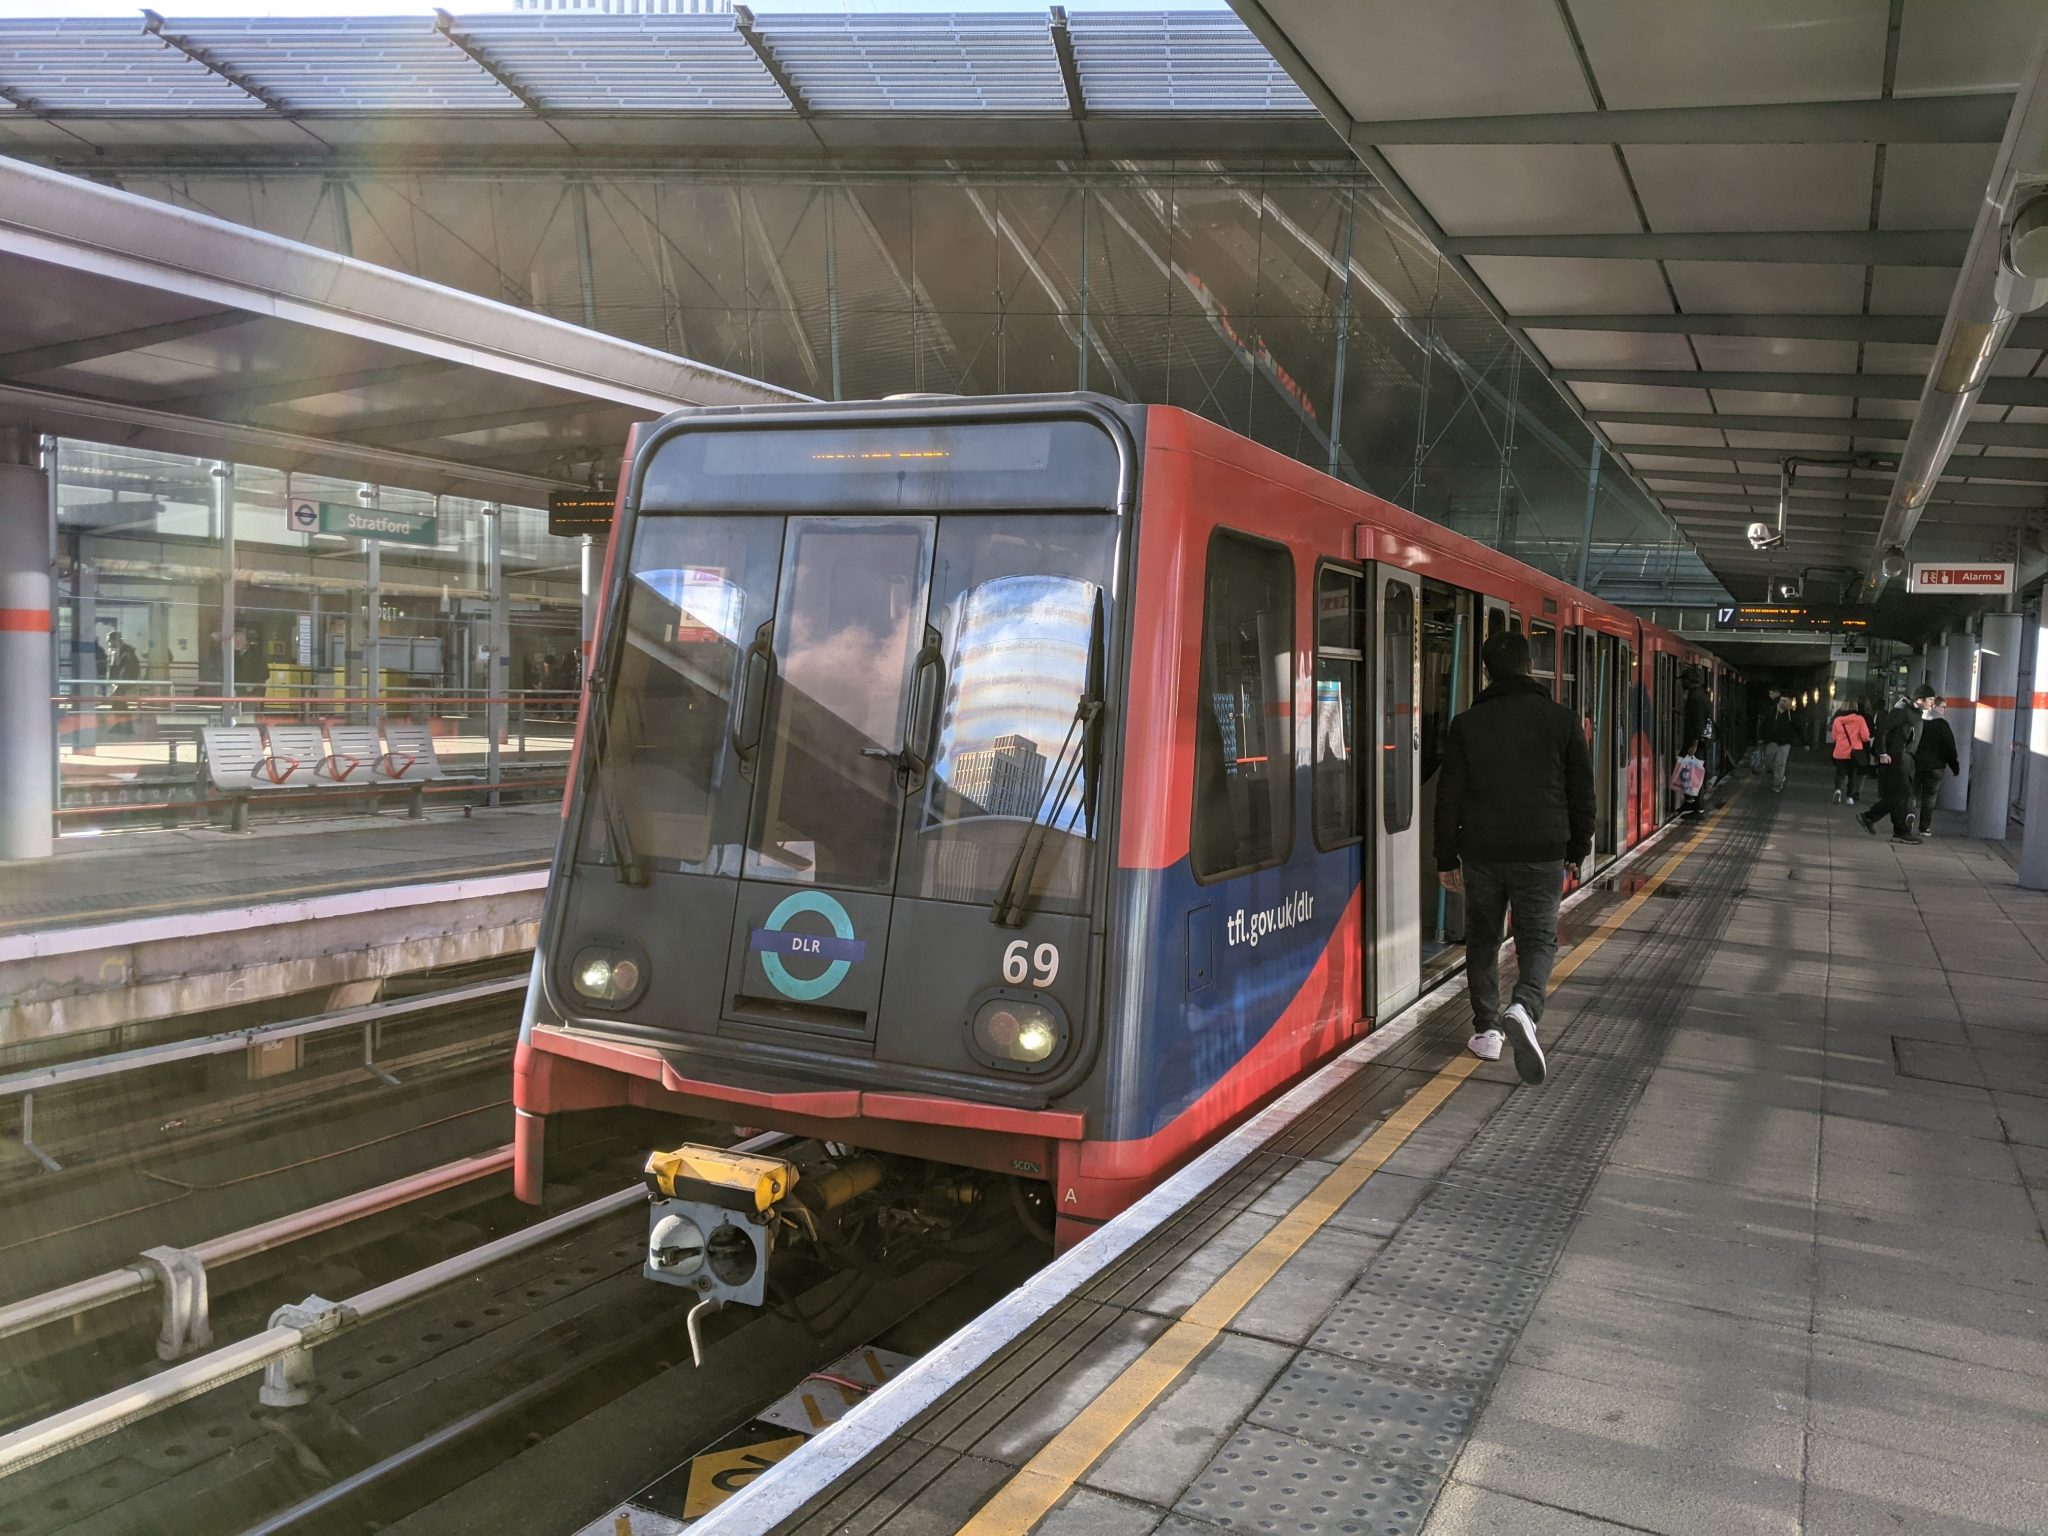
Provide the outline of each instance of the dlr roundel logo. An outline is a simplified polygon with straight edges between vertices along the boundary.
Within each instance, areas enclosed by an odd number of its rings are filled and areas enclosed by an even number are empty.
[[[850,915],[836,898],[822,891],[797,891],[780,901],[763,926],[750,931],[749,949],[760,955],[762,969],[770,983],[783,995],[799,1002],[817,1001],[829,995],[844,981],[853,963],[865,958],[865,943],[857,938]],[[805,913],[821,916],[831,928],[831,934],[789,930],[790,920]],[[792,962],[798,971],[811,971],[814,963],[823,961],[823,969],[804,976],[791,971]]]

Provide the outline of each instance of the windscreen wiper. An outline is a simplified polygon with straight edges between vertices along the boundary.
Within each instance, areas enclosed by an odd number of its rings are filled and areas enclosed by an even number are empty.
[[[1097,589],[1091,630],[1087,684],[1058,753],[1048,770],[1034,813],[992,904],[990,921],[997,926],[1020,927],[1028,913],[1028,898],[1039,860],[1053,825],[1046,815],[1049,802],[1055,816],[1080,778],[1084,792],[1068,819],[1067,831],[1076,819],[1084,816],[1088,836],[1093,836],[1095,819],[1094,799],[1100,770],[1100,721],[1103,710],[1105,614],[1102,593]]]
[[[589,688],[588,717],[593,764],[591,779],[598,797],[617,878],[623,884],[642,886],[647,880],[633,843],[630,826],[615,779],[611,734],[611,700],[608,676],[600,672],[592,675]]]

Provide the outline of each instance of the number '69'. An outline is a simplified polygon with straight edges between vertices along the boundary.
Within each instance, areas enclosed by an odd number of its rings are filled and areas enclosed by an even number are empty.
[[[1049,942],[1040,943],[1026,955],[1030,944],[1023,938],[1011,942],[1004,952],[1002,967],[1003,980],[1009,985],[1021,985],[1029,978],[1031,985],[1042,988],[1052,984],[1059,972],[1060,958],[1057,946]]]

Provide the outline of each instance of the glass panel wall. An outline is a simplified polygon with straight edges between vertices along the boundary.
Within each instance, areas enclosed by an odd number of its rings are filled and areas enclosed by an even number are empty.
[[[1111,167],[958,170],[713,167],[567,177],[552,170],[244,176],[228,172],[126,177],[126,189],[215,213],[825,398],[1088,390],[1188,408],[1556,573],[1635,603],[1719,602],[1721,590],[1669,522],[1609,460],[1588,499],[1593,439],[1571,408],[1361,166],[1344,161],[1252,166],[1127,162]],[[591,445],[590,458],[608,469],[617,445]],[[505,467],[561,472],[538,458]]]
[[[58,755],[67,816],[110,805],[181,807],[205,800],[197,755],[201,728],[214,725],[426,723],[443,767],[478,788],[560,780],[568,752],[579,673],[580,551],[576,540],[548,536],[545,512],[65,439],[56,448],[59,597]],[[377,542],[292,527],[286,504],[303,500],[412,516],[422,543]],[[488,691],[493,583],[487,522],[499,521],[512,662],[509,693]],[[504,707],[504,730],[493,753],[487,710],[495,701]]]

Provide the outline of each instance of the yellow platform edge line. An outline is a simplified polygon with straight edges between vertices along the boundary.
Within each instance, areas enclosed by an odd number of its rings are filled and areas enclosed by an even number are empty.
[[[1481,1064],[1463,1052],[1438,1071],[1343,1162],[1323,1179],[1048,1443],[993,1494],[961,1530],[961,1536],[1022,1536],[1053,1510],[1073,1486],[1174,1383],[1285,1265]],[[1701,844],[1740,797],[1739,789],[1660,865],[1650,878],[1572,949],[1552,972],[1551,992],[1605,944]]]

